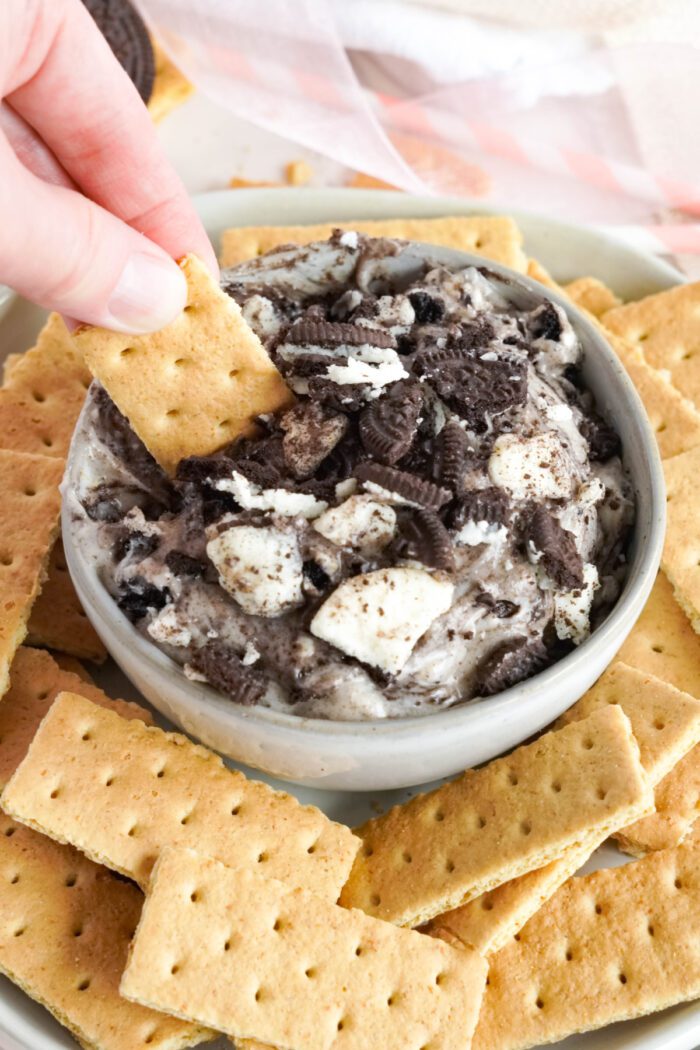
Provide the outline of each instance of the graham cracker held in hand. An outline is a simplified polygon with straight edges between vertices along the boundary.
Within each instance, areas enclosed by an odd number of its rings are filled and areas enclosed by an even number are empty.
[[[587,276],[576,279],[564,286],[564,292],[573,300],[575,304],[591,313],[594,317],[599,318],[607,311],[621,305],[622,301],[616,294],[601,281],[594,277]]]
[[[49,553],[58,529],[60,498],[58,487],[63,471],[61,460],[0,449],[0,698],[8,688],[9,668],[16,650],[26,636],[28,618],[45,576]]]
[[[640,747],[641,760],[652,785],[656,785],[700,740],[700,702],[652,676],[618,663],[613,665],[595,684],[560,720],[560,725],[578,721],[612,702],[619,704],[630,719],[634,735]],[[499,951],[557,889],[583,865],[593,851],[594,846],[569,850],[562,858],[538,870],[511,881],[455,910],[433,919],[431,931],[448,930],[463,942],[486,954]]]
[[[274,411],[294,400],[289,390],[259,340],[246,323],[237,304],[222,291],[203,263],[191,255],[180,263],[188,283],[188,303],[184,312],[161,331],[143,336],[131,336],[90,327],[80,328],[74,337],[92,371],[158,462],[171,474],[184,456],[210,454],[253,428],[253,420],[259,414]]]
[[[0,703],[0,789],[3,788],[25,756],[43,718],[60,692],[69,691],[81,695],[96,704],[114,711],[125,719],[137,718],[148,724],[152,723],[152,713],[134,702],[110,699],[99,687],[88,683],[72,673],[61,669],[48,652],[21,646],[15,655],[10,671],[10,687]]]
[[[257,1039],[286,1050],[367,1050],[368,1046],[391,1050],[431,1046],[438,1050],[468,1050],[484,989],[486,963],[477,953],[454,949],[442,942],[330,904],[305,890],[292,888],[245,868],[232,869],[188,851],[166,850],[158,862],[121,985],[123,996],[181,1017],[198,1018],[199,1022],[236,1037]]]
[[[16,357],[5,374],[5,384],[0,390],[0,448],[63,458],[67,453],[73,430],[91,380],[90,374],[61,317],[55,313],[50,315],[33,348]]]
[[[106,659],[107,651],[83,609],[72,582],[67,566],[62,542],[59,538],[54,544],[49,558],[48,575],[41,592],[34,604],[28,624],[28,643],[37,646],[43,646],[99,663]]]
[[[547,734],[523,747],[428,794],[419,796],[358,828],[363,844],[340,900],[347,907],[357,907],[399,925],[419,925],[505,883],[562,857],[572,847],[594,846],[609,832],[652,810],[652,796],[628,719],[618,706],[609,706],[581,722]]]
[[[154,1050],[178,1050],[211,1038],[213,1034],[202,1028],[131,1003],[119,995],[119,983],[127,958],[129,943],[139,919],[143,900],[140,890],[89,861],[76,850],[58,844],[0,814],[0,910],[3,916],[0,937],[0,971],[52,1014],[86,1050],[133,1050],[142,1046]]]
[[[667,493],[667,524],[666,537],[662,559],[662,567],[673,588],[675,597],[689,619],[694,630],[700,633],[700,489],[698,485],[698,473],[700,469],[700,446],[675,457],[665,460],[664,465]]]
[[[700,849],[696,840],[683,847],[649,856],[643,860],[570,880],[528,923],[517,938],[490,960],[489,982],[473,1043],[474,1050],[524,1050],[617,1022],[648,1014],[700,996]]]
[[[604,325],[612,331],[624,337],[639,347],[650,365],[669,372],[672,382],[682,394],[700,407],[700,282],[677,285],[667,290],[605,312],[601,318]]]
[[[700,638],[693,630],[687,617],[676,600],[671,586],[663,572],[659,572],[649,597],[640,617],[617,655],[617,659],[648,673],[653,674],[679,689],[700,699]]]
[[[373,236],[410,240],[448,247],[481,255],[524,273],[527,261],[522,248],[522,235],[512,218],[505,216],[456,216],[426,219],[340,220],[316,225],[300,226],[236,227],[224,231],[221,240],[221,267],[230,267],[260,255],[280,245],[304,244],[327,239],[336,228],[350,229]]]
[[[155,67],[155,77],[152,92],[147,107],[154,122],[158,122],[175,108],[183,103],[194,91],[194,85],[185,77],[157,43],[152,39]]]
[[[348,874],[359,843],[347,827],[331,822],[321,811],[225,767],[218,756],[182,736],[122,718],[72,693],[62,693],[51,706],[24,759],[2,795],[3,809],[48,836],[76,846],[93,859],[146,886],[157,855],[168,845],[189,847],[231,864],[251,866],[335,901]]]

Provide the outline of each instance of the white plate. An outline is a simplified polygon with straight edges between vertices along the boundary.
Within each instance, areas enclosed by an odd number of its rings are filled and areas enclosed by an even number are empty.
[[[284,189],[227,191],[202,195],[195,201],[213,239],[229,225],[297,224],[325,221],[331,219],[376,218],[407,215],[422,216],[498,211],[495,207],[473,206],[463,199],[414,198],[386,191]],[[596,231],[520,213],[516,217],[526,237],[526,251],[540,260],[558,281],[566,281],[585,274],[599,277],[625,298],[636,298],[674,285],[683,277],[662,261],[645,256]],[[700,1043],[700,1005],[691,1003],[639,1021],[619,1024],[585,1036],[576,1036],[558,1045],[564,1050],[695,1050]],[[0,1049],[10,1050],[74,1050],[75,1043],[48,1014],[7,981],[0,978]],[[297,795],[303,803],[314,803],[333,818],[354,825],[410,795],[410,791],[387,793],[380,796],[327,792],[284,785],[255,772],[256,777]],[[45,313],[17,298],[0,306],[0,361],[8,354],[30,347]],[[130,684],[114,666],[101,669],[95,677],[112,696],[138,697]],[[590,860],[587,869],[624,863],[623,856],[607,846]],[[208,1045],[214,1050],[231,1047],[224,1039]]]

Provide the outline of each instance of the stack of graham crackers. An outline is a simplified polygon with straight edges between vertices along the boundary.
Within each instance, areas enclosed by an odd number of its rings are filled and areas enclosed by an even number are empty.
[[[612,667],[549,733],[508,755],[370,821],[354,834],[315,809],[227,769],[212,752],[153,726],[145,709],[104,696],[76,663],[61,666],[48,652],[21,645],[28,626],[32,642],[77,655],[75,639],[51,637],[50,580],[61,572],[61,551],[55,551],[40,601],[48,606],[44,629],[34,625],[59,511],[57,482],[89,375],[61,320],[52,316],[33,350],[10,361],[0,393],[0,443],[3,605],[0,609],[0,692],[0,883],[4,920],[0,941],[0,969],[58,1017],[84,1046],[109,1050],[190,1047],[224,1032],[248,1050],[469,1050],[522,1050],[700,996],[700,835],[693,831],[700,792],[700,645],[700,594],[695,595],[700,531],[694,520],[691,478],[700,438],[700,415],[692,399],[693,285],[623,306],[597,281],[583,277],[564,291],[616,333],[614,345],[639,390],[658,435],[671,495],[665,563],[647,607]],[[522,253],[520,234],[508,217],[354,223],[370,232],[447,244],[483,254],[554,285],[544,270]],[[225,266],[278,244],[322,238],[327,228],[231,230],[223,237]],[[188,264],[192,301],[182,340],[210,339],[227,307],[196,266]],[[623,849],[643,859],[582,877],[573,874],[611,834]],[[103,338],[87,359],[112,392],[122,337]],[[178,455],[167,434],[159,458],[167,463]]]

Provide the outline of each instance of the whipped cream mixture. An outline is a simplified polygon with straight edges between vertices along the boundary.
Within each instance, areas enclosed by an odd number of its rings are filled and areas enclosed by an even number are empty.
[[[236,299],[299,399],[292,409],[259,420],[259,432],[210,457],[186,458],[172,481],[165,476],[99,385],[93,385],[74,441],[82,466],[78,490],[68,493],[84,544],[121,611],[194,680],[208,682],[239,704],[257,704],[307,717],[356,720],[414,715],[494,694],[540,671],[584,640],[615,603],[625,574],[625,546],[634,515],[630,486],[621,465],[618,435],[598,414],[580,376],[581,346],[563,311],[543,293],[514,294],[486,268],[451,269],[426,259],[401,277],[382,265],[411,250],[403,243],[338,233],[328,243],[279,250],[223,275],[224,288]]]

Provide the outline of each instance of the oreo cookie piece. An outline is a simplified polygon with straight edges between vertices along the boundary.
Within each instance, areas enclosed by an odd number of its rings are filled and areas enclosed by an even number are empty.
[[[614,456],[619,455],[621,451],[621,441],[618,433],[597,414],[591,414],[582,419],[579,430],[588,443],[590,460],[596,462],[605,462]]]
[[[530,333],[533,338],[542,338],[554,341],[561,339],[563,328],[559,312],[552,302],[547,301],[533,311],[529,319],[529,325]]]
[[[117,605],[132,623],[139,621],[150,611],[158,611],[170,602],[172,596],[167,588],[160,589],[139,576],[135,576],[127,583],[125,589],[117,599]]]
[[[198,578],[203,576],[206,570],[206,565],[198,559],[178,550],[170,550],[165,558],[165,564],[175,575],[186,576],[194,578]]]
[[[192,653],[189,663],[194,670],[203,675],[212,686],[243,706],[248,706],[256,703],[264,696],[265,686],[262,675],[243,664],[239,656],[229,647],[219,642],[213,641]]]
[[[439,435],[439,477],[441,482],[458,495],[462,490],[465,469],[470,455],[469,441],[465,432],[456,420],[452,419],[446,422]]]
[[[484,489],[474,490],[464,494],[451,510],[449,517],[449,526],[455,529],[460,529],[469,522],[479,523],[484,521],[487,525],[496,526],[505,525],[509,519],[511,507],[507,494],[501,489],[493,486]]]
[[[454,570],[455,566],[453,550],[450,537],[439,516],[432,510],[417,509],[401,512],[398,517],[398,535],[392,544],[392,549],[399,558],[416,560],[429,567],[449,572]]]
[[[549,663],[549,653],[540,639],[530,641],[522,635],[497,646],[485,659],[479,669],[475,691],[476,695],[486,697],[505,690],[543,669]]]
[[[427,509],[438,510],[452,498],[449,491],[425,479],[394,468],[367,461],[359,464],[355,471],[355,476],[362,482],[367,482],[399,497],[408,503]]]
[[[476,604],[486,609],[495,617],[501,619],[506,619],[511,617],[521,608],[515,603],[505,599],[496,599],[488,592],[485,591],[478,594],[475,599]]]
[[[141,17],[129,0],[82,0],[85,6],[101,31],[115,56],[134,84],[144,103],[148,102],[152,93],[155,76],[155,62],[151,38]]]
[[[383,349],[394,349],[396,345],[395,337],[389,332],[383,329],[345,322],[336,322],[303,318],[290,327],[283,339],[287,344],[305,346],[309,345],[326,347],[343,346],[356,347],[366,345]]]
[[[282,450],[286,466],[296,479],[303,479],[313,475],[323,461],[343,438],[348,428],[348,418],[343,414],[331,411],[324,405],[314,402],[300,402],[283,414],[279,421],[280,426],[284,433],[282,441]]]
[[[191,456],[183,459],[179,462],[176,472],[176,480],[180,482],[191,482],[201,486],[219,479],[230,478],[235,465],[230,458],[219,456],[210,457],[200,456]]]
[[[483,432],[487,427],[489,418],[495,416],[524,402],[527,395],[527,371],[525,363],[519,360],[487,360],[475,353],[445,361],[430,376],[431,382],[440,398],[459,415],[477,432]]]
[[[582,586],[584,582],[582,559],[576,547],[573,534],[562,527],[560,523],[546,508],[539,506],[528,517],[525,524],[524,534],[529,553],[533,555],[543,567],[548,576],[563,590],[568,591]]]
[[[126,531],[124,535],[118,538],[113,545],[112,552],[115,563],[130,557],[135,557],[141,559],[146,558],[156,550],[160,541],[158,536],[150,535],[136,531]]]
[[[365,451],[375,460],[386,465],[392,465],[405,456],[411,448],[417,432],[418,422],[424,404],[424,396],[419,384],[408,381],[400,381],[392,386],[383,397],[371,403],[364,411],[359,421],[359,435]]]
[[[438,323],[443,319],[445,312],[445,307],[443,301],[422,290],[418,290],[408,293],[408,298],[414,310],[415,318],[418,323],[426,323],[431,324]]]

